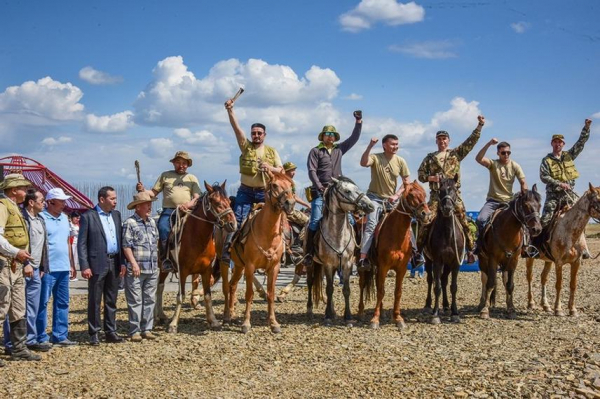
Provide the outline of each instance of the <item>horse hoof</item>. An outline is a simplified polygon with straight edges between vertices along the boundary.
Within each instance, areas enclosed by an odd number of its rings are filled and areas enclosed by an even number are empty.
[[[271,331],[272,333],[277,334],[281,333],[281,329],[279,325],[275,326],[271,326]]]
[[[578,317],[579,315],[579,314],[578,310],[574,309],[576,310],[570,310],[569,315],[573,317]]]
[[[560,317],[564,317],[565,315],[564,311],[561,309],[557,309],[559,310],[555,310],[555,316]]]
[[[422,309],[422,313],[425,314],[432,314],[433,310],[431,307],[427,306],[426,306]]]
[[[349,320],[350,321],[346,321],[346,327],[351,328],[354,326],[354,322]]]
[[[441,321],[439,317],[432,317],[430,320],[430,324],[437,325],[441,324]]]
[[[406,325],[404,321],[398,321],[400,322],[396,322],[396,326],[398,330],[402,330],[406,328]]]
[[[461,322],[460,316],[456,315],[452,315],[454,316],[451,316],[451,322],[456,324],[460,324]]]
[[[486,320],[490,318],[489,313],[488,311],[483,311],[481,312],[480,313],[480,317],[481,319],[485,319]]]
[[[323,325],[329,327],[333,325],[332,320],[330,319],[325,319],[323,323]]]
[[[250,326],[246,325],[243,325],[241,330],[243,334],[247,334],[250,330]]]
[[[537,310],[538,308],[536,304],[534,303],[529,303],[527,309],[530,310]]]
[[[371,322],[373,323],[370,323],[370,328],[373,329],[379,329],[380,326],[379,323],[375,322]]]
[[[222,329],[222,325],[220,323],[210,324],[210,329],[213,331],[221,331]]]
[[[276,302],[279,303],[283,303],[285,299],[285,297],[283,296],[277,296],[276,298]]]
[[[171,334],[177,333],[177,326],[170,326],[167,328],[167,332],[169,333],[173,333]]]
[[[542,305],[543,310],[546,312],[552,312],[552,308],[548,305]]]
[[[516,312],[514,311],[509,311],[507,314],[507,318],[511,320],[515,320],[517,317]]]

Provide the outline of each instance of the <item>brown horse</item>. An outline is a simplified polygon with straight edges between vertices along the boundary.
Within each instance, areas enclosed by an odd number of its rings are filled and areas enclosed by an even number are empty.
[[[416,180],[406,187],[400,200],[393,210],[383,218],[376,229],[377,236],[369,252],[373,267],[368,271],[360,272],[360,291],[359,316],[364,313],[363,292],[366,288],[368,298],[376,276],[377,298],[374,315],[371,321],[371,328],[378,328],[380,323],[380,316],[383,309],[383,299],[385,295],[385,280],[390,269],[395,271],[395,283],[393,317],[398,328],[404,328],[405,324],[400,311],[400,302],[402,294],[402,283],[407,270],[407,266],[412,254],[411,233],[411,224],[412,218],[416,218],[420,223],[425,224],[430,223],[431,213],[427,204],[426,193],[422,186]]]
[[[217,269],[213,267],[215,256],[215,245],[213,237],[215,227],[229,231],[236,231],[236,221],[225,191],[225,182],[221,185],[216,184],[211,186],[204,182],[207,191],[201,196],[193,210],[184,216],[185,220],[180,232],[172,233],[176,235],[175,240],[179,244],[176,253],[179,275],[179,290],[176,309],[167,331],[176,333],[185,291],[185,283],[188,276],[195,274],[200,274],[202,281],[207,319],[210,327],[214,329],[219,328],[220,324],[215,317],[212,305],[211,292],[210,288],[212,279],[216,278]],[[169,273],[160,272],[157,292],[157,314],[159,319],[166,319],[162,305],[162,297],[164,289],[164,282]]]
[[[523,242],[523,228],[528,228],[531,237],[539,235],[541,231],[540,213],[541,203],[541,196],[537,191],[535,184],[531,191],[526,190],[516,195],[505,208],[499,210],[492,216],[489,228],[481,232],[483,236],[481,240],[482,247],[479,253],[479,267],[481,271],[482,291],[479,307],[481,318],[488,319],[492,296],[496,288],[496,277],[498,269],[501,270],[506,293],[507,314],[510,319],[514,319],[516,315],[513,301],[514,275],[519,259]]]
[[[548,244],[534,241],[534,245],[539,249],[540,257],[545,263],[541,277],[542,293],[541,305],[545,311],[551,311],[546,295],[548,277],[552,263],[555,263],[556,279],[556,294],[554,312],[556,316],[564,316],[560,300],[560,296],[562,285],[562,269],[564,264],[570,264],[570,293],[568,305],[570,315],[575,317],[578,313],[575,304],[575,296],[577,288],[577,275],[581,260],[581,256],[586,247],[584,233],[585,228],[591,217],[596,219],[600,218],[600,187],[594,187],[589,182],[589,189],[570,209],[559,215],[553,229],[550,233]],[[532,294],[533,258],[526,259],[528,287],[528,308],[532,310],[535,306]],[[546,234],[540,234],[539,239]]]
[[[245,317],[242,327],[242,333],[248,333],[251,327],[250,314],[254,294],[252,281],[256,269],[264,269],[267,276],[267,295],[269,319],[269,324],[273,333],[277,333],[281,331],[274,312],[275,286],[280,267],[280,262],[284,249],[283,228],[286,214],[293,212],[295,204],[295,197],[293,191],[293,180],[282,173],[275,173],[267,172],[268,182],[265,194],[265,204],[253,217],[246,219],[239,232],[233,239],[231,249],[231,258],[235,265],[230,284],[230,291],[228,301],[225,308],[224,320],[229,322],[234,315],[237,284],[245,271],[246,283],[246,302]]]

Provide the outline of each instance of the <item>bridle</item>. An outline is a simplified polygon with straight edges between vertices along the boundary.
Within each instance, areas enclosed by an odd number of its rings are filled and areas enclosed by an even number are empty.
[[[210,194],[206,191],[202,196],[194,209],[187,214],[196,219],[210,223],[217,226],[218,228],[222,228],[226,225],[225,217],[229,214],[234,212],[230,207],[219,213],[214,207],[209,198]],[[196,209],[200,206],[202,206],[202,210],[205,216],[213,215],[214,219],[206,219],[200,216],[195,214]]]
[[[521,202],[522,199],[525,199],[525,194],[519,193],[515,199],[515,200],[511,201],[512,206],[510,207],[512,213],[519,222],[525,227],[530,230],[529,222],[533,219],[541,217],[538,211],[533,211],[528,214],[524,214],[523,206],[518,206]]]
[[[273,190],[273,184],[269,183],[268,189],[266,193],[267,195],[268,193],[270,200],[271,198],[271,204],[275,207],[279,209],[282,209],[284,205],[285,200],[285,196],[289,193],[292,192],[292,187],[282,191],[278,194]],[[272,202],[272,199],[275,199],[275,203]]]
[[[331,210],[328,205],[328,200],[333,194],[335,191],[338,202],[356,207],[360,207],[361,200],[365,197],[365,193],[360,193],[354,200],[349,197],[342,192],[338,187],[339,183],[335,183],[329,186],[328,186],[324,194],[323,194],[326,200],[324,202],[327,209],[334,214],[336,213]],[[345,211],[341,212],[345,214]]]
[[[422,223],[421,219],[418,215],[422,214],[421,210],[426,207],[427,203],[426,201],[421,201],[418,205],[414,206],[410,205],[408,201],[405,196],[401,196],[398,206],[394,207],[392,211],[398,212],[398,213],[410,216],[415,219],[417,219]],[[399,210],[400,206],[403,210]]]

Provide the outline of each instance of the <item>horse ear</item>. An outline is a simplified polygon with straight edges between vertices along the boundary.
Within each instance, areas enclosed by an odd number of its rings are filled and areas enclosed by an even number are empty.
[[[532,190],[532,191],[536,193],[538,192],[537,189],[537,183],[533,185]]]
[[[226,178],[223,183],[221,184],[221,188],[224,192],[225,190],[225,188],[227,180]]]
[[[333,177],[332,178],[332,182],[335,182],[333,183],[338,184],[339,182],[339,180]]]
[[[594,191],[594,188],[592,184],[591,183],[590,181],[589,183],[589,187],[590,191]]]
[[[455,175],[453,179],[457,184],[459,179],[459,175],[458,173],[456,174]]]
[[[212,186],[209,185],[206,181],[207,180],[204,180],[204,184],[206,189],[210,194],[211,192],[212,194],[213,190]]]

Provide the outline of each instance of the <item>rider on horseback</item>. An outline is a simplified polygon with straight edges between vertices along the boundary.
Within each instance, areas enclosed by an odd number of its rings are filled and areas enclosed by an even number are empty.
[[[442,178],[453,178],[458,175],[457,188],[460,188],[460,162],[466,157],[476,144],[481,134],[481,130],[485,123],[485,119],[481,114],[478,118],[478,125],[468,138],[460,145],[453,149],[448,149],[450,138],[448,132],[439,130],[436,134],[436,142],[438,150],[427,155],[420,165],[418,172],[419,181],[424,183],[429,182],[430,194],[429,208],[434,216],[437,212],[439,197],[439,183]],[[467,263],[473,263],[475,259],[473,253],[474,245],[473,238],[470,231],[463,202],[459,193],[458,200],[456,203],[456,213],[465,233],[467,242],[466,245],[469,252]],[[429,230],[427,226],[423,226],[419,232],[418,241],[418,248],[422,252]]]
[[[567,151],[562,151],[565,143],[563,134],[557,134],[553,135],[551,140],[552,152],[546,155],[542,160],[540,167],[540,178],[546,185],[546,196],[541,221],[543,227],[547,227],[555,212],[566,205],[571,206],[577,201],[579,197],[574,191],[575,181],[580,175],[575,167],[574,160],[582,151],[590,135],[590,128],[592,121],[586,118],[585,124],[576,143]],[[589,251],[586,249],[582,255],[584,259],[590,258]]]
[[[156,197],[160,192],[163,192],[162,212],[158,221],[159,239],[159,258],[161,265],[162,271],[167,272],[173,271],[173,264],[168,255],[169,250],[168,245],[168,240],[172,225],[171,218],[177,208],[186,211],[194,207],[197,200],[200,197],[201,191],[198,180],[195,176],[187,172],[188,167],[191,167],[193,162],[189,155],[186,151],[178,151],[170,161],[174,165],[174,170],[163,172],[160,176],[151,190],[146,190],[141,182],[137,182],[136,189],[139,193],[144,191],[152,198]]]
[[[519,182],[523,192],[528,189],[524,173],[520,165],[514,161],[510,159],[511,151],[510,143],[504,142],[498,143],[498,139],[492,138],[479,152],[476,156],[476,161],[489,170],[490,178],[489,188],[486,201],[481,209],[477,218],[478,235],[477,236],[476,252],[481,251],[482,240],[485,226],[495,211],[509,203],[513,196],[513,185],[516,177]],[[484,157],[489,147],[497,143],[497,154],[499,158],[494,160]]]

